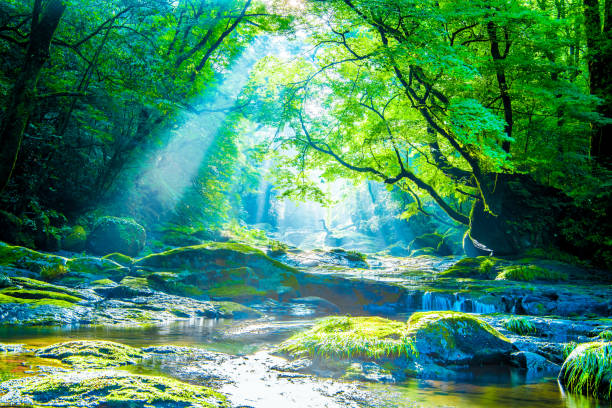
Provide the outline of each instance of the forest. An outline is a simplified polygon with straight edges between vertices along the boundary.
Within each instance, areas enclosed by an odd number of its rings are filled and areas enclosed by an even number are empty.
[[[1,0],[0,13],[0,405],[92,407],[493,407],[604,407],[612,397],[612,23],[612,0]]]

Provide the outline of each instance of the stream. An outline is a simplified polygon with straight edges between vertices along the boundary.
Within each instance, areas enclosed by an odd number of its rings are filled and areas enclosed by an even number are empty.
[[[227,354],[236,358],[198,357],[196,352],[188,359],[154,360],[124,369],[137,373],[171,376],[187,382],[215,384],[233,403],[243,407],[272,407],[276,406],[295,407],[461,407],[490,407],[494,406],[548,408],[560,407],[575,408],[594,408],[608,406],[589,397],[565,394],[554,378],[543,377],[532,378],[517,370],[470,372],[463,379],[433,380],[410,379],[403,384],[381,384],[334,381],[313,377],[283,373],[271,375],[269,368],[283,359],[269,354],[272,348],[298,330],[312,325],[313,318],[274,319],[265,318],[238,321],[229,319],[192,319],[159,326],[136,328],[83,327],[50,327],[0,328],[0,339],[6,343],[18,343],[36,347],[40,347],[59,342],[80,339],[110,340],[138,347],[177,345]],[[9,372],[14,376],[30,375],[40,365],[54,365],[52,361],[26,354],[7,354],[0,356],[0,372]],[[212,371],[232,372],[232,383],[215,382],[215,375],[202,377],[202,373]]]

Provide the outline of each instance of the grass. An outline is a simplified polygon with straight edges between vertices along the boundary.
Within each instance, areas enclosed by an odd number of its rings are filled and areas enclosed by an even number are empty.
[[[346,317],[329,317],[319,320],[314,327],[291,337],[280,345],[280,351],[293,356],[306,356],[329,358],[365,358],[377,360],[392,357],[401,357],[412,358],[416,353],[412,339],[407,335],[407,324],[378,317]]]
[[[564,363],[563,368],[559,377],[566,387],[570,392],[603,397],[609,399],[612,395],[612,343],[596,343],[585,343],[577,346]]]
[[[503,268],[497,276],[496,280],[502,280],[525,281],[529,282],[534,281],[567,281],[568,277],[566,273],[542,268],[535,265],[512,265]]]
[[[63,276],[69,272],[68,268],[65,265],[58,264],[54,265],[50,265],[41,267],[40,273],[40,277],[45,280],[50,281],[57,279]]]
[[[525,318],[521,317],[510,317],[509,319],[505,320],[503,324],[506,329],[519,335],[533,335],[537,333],[536,326],[529,320]]]
[[[612,330],[605,330],[601,332],[598,334],[599,339],[606,341],[612,341]]]

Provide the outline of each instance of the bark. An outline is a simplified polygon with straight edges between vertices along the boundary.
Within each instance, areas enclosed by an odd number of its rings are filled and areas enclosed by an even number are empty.
[[[606,118],[612,118],[612,77],[609,72],[612,61],[612,34],[610,18],[610,11],[612,0],[606,0],[603,6],[604,20],[602,24],[600,13],[600,2],[596,0],[584,0],[585,31],[588,50],[587,56],[589,75],[590,94],[600,97],[602,101],[598,109],[599,113]],[[607,167],[612,167],[612,124],[605,124],[594,122],[592,126],[590,153],[592,158],[598,163]]]
[[[36,0],[34,7],[30,36],[21,72],[14,84],[9,96],[7,106],[0,125],[0,145],[2,149],[0,153],[0,192],[5,188],[9,181],[19,152],[25,129],[36,102],[36,87],[41,69],[49,57],[49,49],[51,41],[66,7],[61,0],[50,0],[44,8],[41,0]]]

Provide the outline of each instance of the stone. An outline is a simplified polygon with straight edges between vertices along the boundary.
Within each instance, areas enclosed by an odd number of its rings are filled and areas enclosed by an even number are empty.
[[[144,247],[146,240],[146,232],[144,228],[133,220],[125,218],[106,216],[99,219],[95,225],[87,240],[87,246],[88,250],[97,255],[105,255],[117,252],[130,256],[136,256]]]

